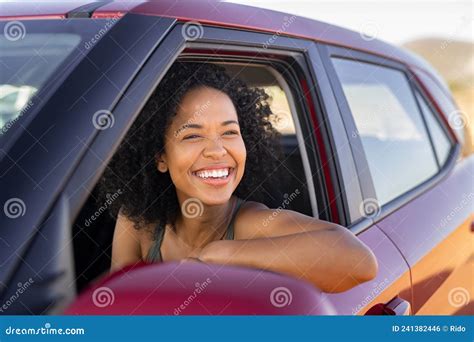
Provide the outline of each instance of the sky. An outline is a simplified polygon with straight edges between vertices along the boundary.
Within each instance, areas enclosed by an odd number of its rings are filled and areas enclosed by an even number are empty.
[[[415,0],[411,1],[405,0],[394,1],[374,0],[367,1],[345,0],[322,1],[318,0],[232,0],[228,2],[245,4],[253,6],[266,8],[315,19],[369,34],[376,34],[377,38],[399,45],[408,41],[428,37],[437,37],[474,42],[473,33],[473,1],[452,1],[448,0],[440,1]]]

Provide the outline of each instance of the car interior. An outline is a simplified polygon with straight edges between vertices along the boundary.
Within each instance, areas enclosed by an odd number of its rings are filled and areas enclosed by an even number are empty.
[[[262,184],[258,191],[264,191],[266,199],[265,204],[270,208],[283,208],[297,211],[307,215],[313,216],[313,211],[307,185],[305,170],[299,143],[296,133],[298,124],[294,117],[296,113],[291,113],[289,100],[292,95],[288,94],[289,90],[280,74],[273,68],[267,65],[252,64],[235,62],[219,62],[232,77],[237,77],[245,81],[249,86],[264,88],[270,96],[269,102],[274,115],[272,119],[275,126],[281,133],[281,144],[284,154],[284,159],[279,167],[283,179],[278,188],[271,184]],[[95,221],[85,224],[86,220],[96,211],[99,205],[96,200],[98,191],[97,185],[92,191],[76,219],[72,229],[76,278],[76,286],[78,293],[93,280],[110,268],[113,234],[116,220],[107,213],[100,215]],[[299,194],[286,204],[282,202],[298,188]]]

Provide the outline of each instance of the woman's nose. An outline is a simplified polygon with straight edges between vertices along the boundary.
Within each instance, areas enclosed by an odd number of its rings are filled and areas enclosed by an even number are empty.
[[[227,154],[227,150],[225,149],[221,139],[220,137],[213,139],[209,139],[207,144],[203,152],[204,157],[213,158],[220,158],[226,154]]]

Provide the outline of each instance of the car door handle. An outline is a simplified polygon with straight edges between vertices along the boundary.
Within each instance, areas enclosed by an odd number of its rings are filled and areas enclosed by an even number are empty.
[[[374,305],[367,311],[365,315],[396,315],[400,316],[405,315],[410,315],[411,311],[411,304],[406,300],[398,296],[387,303],[379,303]]]

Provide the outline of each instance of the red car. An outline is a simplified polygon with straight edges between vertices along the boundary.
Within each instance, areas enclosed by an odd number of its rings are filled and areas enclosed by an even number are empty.
[[[473,188],[474,157],[461,157],[460,150],[463,142],[461,117],[446,84],[428,64],[413,54],[368,36],[328,24],[287,14],[219,1],[160,1],[152,2],[94,2],[1,4],[0,71],[0,202],[2,206],[0,234],[0,314],[8,314],[205,314],[396,314],[472,314]],[[322,293],[307,283],[283,275],[246,268],[188,263],[142,264],[93,281],[109,270],[114,220],[107,215],[107,202],[98,208],[94,200],[97,183],[111,157],[152,92],[175,60],[204,61],[217,63],[252,86],[264,88],[272,97],[272,108],[286,158],[281,167],[290,180],[277,185],[284,198],[268,196],[268,207],[289,209],[346,226],[375,253],[380,267],[376,279],[341,293]],[[263,185],[261,191],[272,191],[272,186]]]

